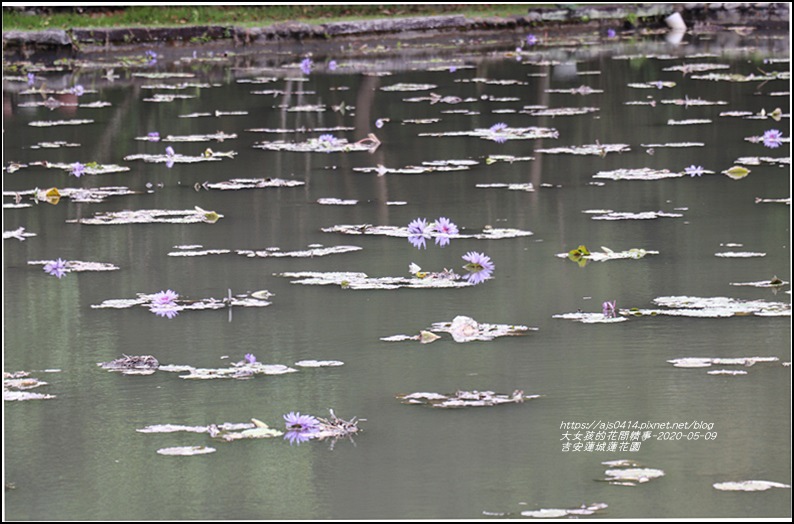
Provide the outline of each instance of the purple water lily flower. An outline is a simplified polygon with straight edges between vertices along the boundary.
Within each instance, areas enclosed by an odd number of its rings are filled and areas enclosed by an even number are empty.
[[[29,86],[33,86],[35,83],[35,76],[34,74],[29,72],[28,74],[27,72],[27,83]]]
[[[144,54],[149,61],[148,65],[153,65],[157,63],[157,59],[156,61],[158,55],[152,50],[146,50]]]
[[[171,157],[175,156],[175,152],[173,148],[171,146],[167,146],[165,151],[167,156],[170,157]]]
[[[611,39],[616,37],[616,32],[614,29],[610,28],[607,31],[607,37]]]
[[[66,267],[66,261],[59,258],[55,261],[47,262],[44,267],[44,271],[51,275],[55,276],[60,279],[68,271]]]
[[[85,172],[85,166],[79,162],[75,162],[77,163],[72,164],[70,168],[70,174],[74,175],[75,177],[80,178]]]
[[[508,125],[502,122],[495,124],[488,129],[491,134],[490,138],[498,143],[504,143],[508,138],[504,135],[502,133],[508,130]]]
[[[147,139],[150,141],[156,142],[160,140],[160,136],[159,132],[155,131],[153,132],[149,132],[147,135]]]
[[[611,301],[607,301],[603,302],[602,307],[602,312],[605,317],[610,318],[615,318],[617,314],[616,305],[616,300]]]
[[[531,34],[527,35],[526,40],[527,45],[531,46],[536,45],[539,41],[539,40],[534,34]]]
[[[685,168],[685,173],[693,177],[696,176],[701,176],[704,172],[704,167],[700,166],[691,165]]]
[[[486,280],[491,278],[491,274],[496,267],[488,256],[477,252],[472,251],[461,257],[469,263],[463,266],[463,268],[470,272],[466,277],[467,281],[472,284],[479,284]]]
[[[257,362],[257,358],[253,354],[249,353],[245,355],[245,362],[250,365],[255,363]]]
[[[153,295],[152,300],[152,304],[156,306],[160,306],[172,304],[178,299],[179,295],[175,292],[170,289],[159,292]]]
[[[433,227],[437,234],[435,238],[435,243],[441,247],[445,247],[450,241],[450,236],[459,234],[458,227],[447,218],[445,217],[440,217],[434,222]]]
[[[782,134],[780,130],[775,129],[771,129],[764,132],[763,141],[764,146],[771,148],[775,148],[779,147],[782,143]]]
[[[70,89],[70,92],[78,97],[83,95],[85,91],[84,90],[83,86],[79,84],[76,85]]]
[[[418,218],[409,223],[408,228],[408,239],[411,244],[418,249],[426,248],[426,239],[430,238],[431,226],[428,224],[426,219]]]
[[[338,68],[337,63],[335,60],[331,60],[328,64],[327,66],[330,71],[334,71]]]
[[[311,59],[307,57],[301,61],[300,66],[301,71],[305,74],[308,75],[312,72],[311,71],[313,63]]]
[[[319,428],[319,421],[314,417],[310,415],[301,415],[300,412],[290,412],[290,413],[283,415],[286,425],[287,431],[306,432],[316,432]]]

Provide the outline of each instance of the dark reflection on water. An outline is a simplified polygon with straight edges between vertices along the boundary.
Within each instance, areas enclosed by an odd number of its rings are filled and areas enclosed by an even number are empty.
[[[604,502],[610,517],[776,517],[790,515],[790,489],[751,494],[720,493],[712,483],[755,479],[790,483],[790,372],[779,364],[757,364],[744,376],[711,376],[703,369],[677,369],[665,361],[676,358],[770,356],[790,361],[790,318],[645,318],[612,325],[585,325],[551,317],[578,309],[598,313],[604,300],[616,300],[619,308],[648,307],[657,296],[684,295],[789,301],[789,294],[728,284],[790,276],[789,206],[755,203],[753,199],[789,197],[789,168],[762,165],[738,182],[719,174],[654,181],[591,181],[596,171],[645,167],[681,171],[693,164],[718,173],[743,156],[788,157],[789,143],[773,150],[744,140],[774,127],[788,133],[789,123],[718,116],[721,111],[790,111],[787,81],[735,83],[698,80],[661,69],[683,63],[723,63],[739,74],[787,70],[788,63],[764,63],[764,58],[789,56],[784,39],[759,34],[727,43],[722,36],[680,49],[646,42],[548,50],[517,59],[505,55],[516,35],[499,37],[478,52],[451,53],[435,64],[429,52],[391,60],[336,57],[338,71],[326,74],[320,47],[314,49],[317,68],[305,81],[238,82],[274,73],[245,68],[293,61],[277,54],[251,53],[225,61],[172,66],[214,86],[173,91],[197,97],[168,103],[142,102],[157,91],[145,86],[182,82],[132,77],[123,69],[111,84],[99,72],[41,73],[51,87],[64,89],[79,83],[98,91],[79,100],[112,102],[110,108],[19,108],[39,95],[19,95],[20,83],[4,81],[4,165],[38,161],[128,164],[130,172],[74,179],[61,170],[30,167],[4,175],[4,190],[125,185],[145,193],[94,204],[62,203],[4,210],[4,231],[24,226],[37,237],[4,241],[5,371],[59,369],[59,373],[38,373],[57,400],[5,404],[6,480],[17,488],[6,493],[9,519],[331,519],[479,518],[483,511],[510,512]],[[325,416],[330,407],[340,416],[367,418],[355,443],[289,445],[286,441],[211,442],[204,434],[138,434],[144,425],[243,422],[255,417],[277,427],[290,410]],[[486,252],[496,264],[493,279],[471,289],[362,291],[293,285],[273,274],[285,271],[363,271],[372,276],[406,276],[411,261],[428,270],[459,269],[468,250]],[[645,441],[638,452],[561,452],[562,421],[713,422],[717,440]],[[170,373],[127,377],[105,372],[94,365],[124,355],[153,354],[162,362],[217,368],[248,353],[267,363],[291,365],[302,359],[341,359],[346,365],[245,381],[185,381]],[[405,239],[327,234],[319,229],[337,224],[407,225],[413,218],[448,216],[466,233],[488,226],[531,230],[535,235],[511,240],[453,240],[448,247],[416,251]],[[170,322],[139,308],[125,310],[91,309],[104,300],[172,289],[189,298],[224,297],[229,288],[236,293],[266,289],[276,294],[270,308],[182,313]],[[540,328],[525,337],[459,344],[446,337],[430,345],[380,342],[380,337],[417,331],[458,316]],[[373,154],[271,152],[251,147],[262,140],[302,140],[320,133],[261,133],[249,128],[354,127],[334,134],[354,142],[374,132],[383,143]],[[453,411],[401,405],[393,395],[418,391],[454,392],[460,388],[545,395],[521,405]],[[225,215],[217,224],[88,226],[65,221],[123,209],[191,209],[196,205]],[[199,244],[211,249],[303,249],[314,243],[361,245],[361,252],[313,259],[251,259],[232,254],[209,257],[168,257],[177,245]],[[416,137],[420,133],[484,129],[501,121],[513,127],[540,126],[558,129],[559,139],[494,142],[471,137]],[[666,474],[634,489],[593,481],[604,477],[604,461],[628,457]],[[382,165],[393,168],[448,158],[480,161],[469,171],[379,177],[352,169]],[[582,244],[593,250],[642,248],[661,252],[645,259],[592,263],[583,268],[554,256]],[[199,155],[206,149],[238,152],[234,160],[167,166],[123,159],[127,154],[162,153],[169,144],[180,154]],[[194,190],[194,184],[238,178],[276,177],[306,181],[303,187],[222,192]],[[116,263],[121,271],[50,277],[26,261],[58,258]],[[605,156],[543,155],[537,149],[597,142],[629,144],[630,152]],[[677,211],[685,216],[647,221],[596,221],[582,210]],[[382,91],[396,83],[433,83],[433,93],[477,100],[456,105],[402,101],[429,93]],[[219,143],[157,143],[134,140],[154,130],[164,135],[236,133],[238,138]],[[581,116],[535,117],[519,111],[535,106],[600,108]],[[218,452],[198,457],[163,457],[155,450],[175,445],[212,445]],[[535,193],[476,188],[475,183],[533,183]],[[29,121],[92,118],[92,125],[36,128]],[[660,101],[685,98],[728,102],[723,106],[684,107]],[[720,259],[713,254],[734,249],[766,253],[764,258]],[[79,148],[31,150],[29,145],[56,139],[80,144]],[[485,157],[497,154],[536,157],[530,162],[486,164]],[[654,148],[652,156],[642,144],[705,142],[705,148]],[[188,113],[245,110],[245,116],[180,118]],[[317,205],[322,196],[360,200],[356,207]],[[672,80],[675,88],[631,89],[627,83]],[[587,96],[545,92],[582,86],[605,91]],[[290,112],[281,107],[323,103],[325,112]],[[525,81],[521,86],[463,82],[476,78]],[[667,121],[711,118],[712,124],[672,126]],[[674,58],[620,58],[634,53],[674,54]],[[405,124],[407,119],[441,118],[435,124]],[[282,89],[287,95],[252,95],[263,89]],[[657,107],[624,105],[652,97]],[[698,51],[718,56],[683,58]],[[558,61],[530,66],[538,57]],[[155,68],[173,69],[165,58]],[[393,71],[384,77],[360,72]],[[445,113],[464,108],[477,114]]]

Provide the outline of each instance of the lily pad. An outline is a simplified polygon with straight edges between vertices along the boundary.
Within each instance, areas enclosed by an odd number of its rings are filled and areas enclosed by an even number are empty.
[[[179,447],[170,447],[157,450],[157,454],[172,456],[187,456],[200,455],[213,453],[217,450],[214,448],[203,446],[181,446]]]
[[[417,340],[423,343],[432,342],[440,338],[436,333],[449,333],[455,341],[460,343],[474,341],[489,341],[502,336],[522,336],[528,331],[535,331],[539,328],[533,328],[521,325],[511,325],[479,323],[470,317],[458,316],[451,322],[440,322],[432,324],[427,330],[422,330],[417,336],[399,335],[379,338],[383,341],[393,342],[411,340]]]
[[[3,393],[4,401],[13,401],[40,400],[56,398],[55,395],[40,393],[33,393],[28,390],[48,385],[48,383],[33,377],[26,371],[11,373],[4,373],[3,384]]]
[[[688,125],[711,124],[713,121],[709,119],[689,119],[679,120],[669,119],[666,124],[672,126]]]
[[[150,425],[140,429],[136,429],[137,432],[144,433],[168,433],[179,432],[202,433],[211,433],[215,430],[231,431],[255,428],[254,423],[224,423],[222,424],[214,424],[207,426],[192,426],[169,424],[162,424]]]
[[[557,138],[559,134],[557,130],[552,128],[538,127],[512,128],[508,126],[497,130],[490,128],[479,128],[468,131],[452,131],[436,133],[419,133],[418,136],[422,137],[426,136],[431,137],[466,136],[470,136],[501,143],[510,140],[523,140],[549,138]]]
[[[582,258],[598,262],[611,260],[630,259],[639,259],[643,258],[647,255],[658,255],[659,251],[648,250],[635,248],[618,252],[606,247],[602,246],[602,252],[589,252],[591,251],[582,252],[581,248],[567,253],[561,253],[554,255],[560,258],[568,258],[577,261]]]
[[[745,480],[747,481],[729,482],[717,483],[713,484],[714,488],[721,491],[765,491],[774,488],[782,488],[787,489],[792,487],[786,484],[775,482],[759,480]]]
[[[686,97],[683,99],[661,100],[661,104],[684,106],[688,107],[693,106],[703,106],[722,105],[726,105],[729,103],[725,101],[712,101],[700,99],[701,98],[691,99]]]
[[[534,187],[532,183],[490,183],[486,184],[475,184],[475,187],[480,188],[503,188],[508,190],[517,191],[534,192]]]
[[[302,360],[293,364],[297,367],[305,367],[309,368],[324,367],[335,367],[344,365],[344,362],[336,360]]]
[[[124,157],[124,161],[141,160],[148,163],[163,163],[167,164],[188,163],[193,163],[213,161],[219,161],[223,158],[232,158],[237,154],[235,151],[221,152],[216,152],[208,150],[209,153],[198,156],[193,156],[177,154],[170,155],[168,154],[137,154],[129,155]]]
[[[625,144],[588,144],[590,145],[562,147],[543,149],[536,149],[534,153],[551,154],[562,154],[587,155],[595,155],[603,157],[610,153],[620,153],[630,151],[629,145]]]
[[[84,165],[83,175],[93,175],[117,173],[130,171],[130,168],[126,166],[121,166],[113,164],[103,165],[94,162],[90,162]],[[67,172],[71,173],[74,168],[74,164],[60,163],[51,163],[47,162],[44,167],[51,168],[61,169]]]
[[[274,274],[276,276],[294,279],[290,283],[306,285],[336,285],[344,289],[359,290],[363,289],[374,290],[390,290],[402,288],[452,288],[469,287],[475,285],[455,274],[450,272],[446,278],[432,278],[378,277],[369,277],[366,273],[354,272],[286,272]]]
[[[178,135],[169,135],[158,140],[161,142],[198,142],[215,141],[220,142],[237,138],[237,134],[233,133],[229,134],[220,131],[210,134]],[[147,141],[151,141],[151,138],[147,136],[135,137],[136,140]]]
[[[450,322],[441,322],[432,324],[430,331],[450,333],[456,342],[483,341],[489,341],[502,336],[518,336],[526,334],[527,331],[539,329],[520,325],[512,325],[480,323],[470,317],[462,316],[457,316]]]
[[[714,365],[734,365],[748,367],[752,366],[760,362],[775,362],[779,361],[779,357],[757,357],[722,358],[718,357],[685,357],[666,361],[670,363],[675,367],[684,368],[697,368],[710,367]]]
[[[90,124],[94,123],[94,120],[88,119],[71,119],[69,120],[43,121],[37,121],[29,122],[28,125],[35,127],[50,127],[68,125],[70,126],[75,125],[81,125]]]
[[[721,172],[733,180],[739,180],[746,177],[751,171],[741,166],[734,166]]]
[[[577,116],[597,112],[601,109],[594,107],[563,107],[561,108],[542,108],[538,109],[522,110],[521,113],[526,113],[532,116],[542,117],[547,116],[555,117],[562,116]]]
[[[610,469],[605,471],[606,481],[614,485],[626,485],[633,486],[637,484],[649,482],[651,480],[664,476],[664,472],[662,470],[650,468],[622,468],[618,469]]]
[[[776,277],[772,278],[774,279],[761,281],[749,282],[730,283],[730,285],[735,286],[745,286],[763,288],[771,288],[776,289],[789,284],[789,281],[784,281]]]
[[[214,223],[224,216],[212,211],[207,211],[197,207],[193,210],[160,210],[156,209],[132,210],[125,210],[113,212],[97,213],[91,218],[82,218],[65,221],[69,223],[76,223],[90,225],[142,224],[159,223],[184,224],[205,223]]]
[[[653,300],[655,304],[670,309],[659,309],[649,310],[641,309],[631,310],[629,314],[637,316],[661,315],[699,317],[712,318],[721,318],[737,316],[791,316],[791,304],[779,302],[769,302],[762,300],[744,300],[720,297],[667,296],[669,297],[659,297]]]
[[[510,394],[499,394],[492,391],[467,391],[459,390],[452,394],[445,394],[422,392],[395,395],[405,404],[415,404],[424,405],[435,408],[485,407],[511,403],[522,403],[526,400],[540,398],[540,395],[525,395],[522,390],[516,390]]]
[[[393,92],[398,91],[404,92],[417,91],[425,91],[435,89],[439,86],[432,84],[403,83],[398,83],[392,85],[380,87],[380,90],[385,91]]]
[[[625,180],[656,180],[668,178],[676,178],[684,176],[686,173],[678,172],[672,172],[666,169],[639,168],[631,169],[622,169],[624,168],[610,171],[600,171],[592,177],[596,179]]]
[[[119,267],[109,263],[95,262],[86,262],[77,260],[65,261],[65,270],[68,272],[98,272],[119,270]],[[55,262],[54,260],[35,260],[27,262],[30,265],[41,265],[43,266]]]
[[[574,312],[576,313],[569,313],[552,315],[552,318],[555,318],[571,320],[588,324],[599,323],[616,323],[628,320],[626,317],[620,316],[611,317],[600,313]]]
[[[684,216],[678,213],[670,213],[661,211],[631,212],[623,212],[609,211],[603,214],[592,216],[591,219],[596,220],[650,220],[660,218],[679,218]]]
[[[312,152],[320,152],[324,153],[339,152],[357,152],[362,151],[373,152],[379,147],[381,143],[374,134],[370,133],[368,137],[353,143],[349,143],[346,139],[342,138],[324,139],[312,138],[304,142],[288,142],[282,141],[262,142],[254,145],[253,147],[263,149],[277,151]]]
[[[343,199],[327,197],[328,198],[318,198],[316,202],[321,205],[329,205],[350,206],[358,204],[358,200],[348,199]]]
[[[304,186],[306,182],[295,180],[291,180],[276,178],[236,178],[226,181],[211,183],[207,182],[200,184],[196,184],[196,189],[215,190],[241,190],[246,189],[269,188],[294,187]]]
[[[358,246],[354,246],[340,245],[341,246],[321,247],[312,247],[306,250],[294,251],[282,251],[278,248],[270,248],[263,250],[236,250],[237,254],[249,257],[268,258],[281,258],[285,257],[300,258],[311,258],[336,254],[340,254],[358,251],[364,249]]]
[[[25,227],[20,227],[16,229],[11,231],[3,231],[3,240],[7,239],[14,238],[18,240],[23,241],[30,237],[37,236],[37,234],[26,231]]]
[[[404,238],[409,238],[408,228],[396,226],[375,226],[367,224],[359,225],[337,225],[321,229],[321,231],[329,233],[340,233],[350,235],[367,235],[386,236]],[[514,229],[485,227],[480,234],[468,234],[446,235],[450,239],[464,238],[483,239],[499,239],[523,237],[534,235],[529,231]],[[435,234],[430,233],[431,237]]]
[[[587,505],[584,504],[578,508],[568,509],[548,509],[530,510],[522,511],[521,515],[525,517],[538,518],[558,518],[568,516],[592,515],[599,511],[608,507],[608,505],[604,503],[597,503],[593,504]]]
[[[582,95],[599,94],[605,92],[599,89],[595,89],[585,85],[582,85],[576,88],[564,89],[547,89],[543,92],[549,93],[572,94],[578,95]]]
[[[723,258],[755,258],[762,257],[766,256],[766,253],[752,252],[720,252],[715,254],[715,256]]]

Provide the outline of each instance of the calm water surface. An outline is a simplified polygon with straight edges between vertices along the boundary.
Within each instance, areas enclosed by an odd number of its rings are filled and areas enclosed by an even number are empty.
[[[145,86],[185,81],[143,79],[118,68],[115,83],[101,78],[105,69],[39,73],[54,88],[87,87],[79,102],[108,101],[110,108],[19,108],[40,96],[20,94],[24,83],[4,80],[4,165],[39,161],[116,163],[131,167],[127,173],[81,177],[36,165],[3,175],[4,191],[51,187],[127,186],[145,193],[87,205],[72,202],[4,210],[4,231],[23,226],[36,237],[4,240],[4,371],[32,370],[56,400],[5,403],[6,515],[11,520],[319,519],[482,518],[484,512],[519,516],[521,511],[607,503],[600,515],[616,518],[671,517],[790,517],[791,489],[739,494],[715,490],[713,483],[751,479],[791,484],[791,408],[790,317],[646,317],[615,324],[584,324],[551,317],[579,310],[598,313],[604,300],[616,300],[619,308],[648,308],[655,297],[683,295],[790,302],[789,292],[729,284],[778,278],[790,280],[790,206],[755,203],[755,198],[790,197],[789,164],[750,166],[751,175],[737,181],[720,174],[743,156],[789,157],[789,142],[773,150],[745,139],[775,128],[789,136],[789,80],[738,83],[698,80],[664,68],[687,63],[725,64],[736,74],[789,71],[788,52],[786,37],[759,34],[730,41],[705,39],[676,47],[657,41],[540,48],[517,59],[507,53],[523,35],[501,35],[481,50],[369,58],[326,49],[339,67],[330,73],[317,49],[314,72],[305,77],[296,66],[302,55],[247,52],[222,61],[173,62],[164,56],[144,70],[192,72],[211,87],[169,91]],[[219,443],[200,433],[142,434],[135,429],[166,423],[192,425],[260,420],[281,428],[283,414],[294,410],[326,417],[330,408],[343,418],[363,417],[355,442],[310,442],[296,447],[281,439]],[[369,291],[298,285],[273,274],[286,271],[361,271],[373,276],[406,276],[410,261],[430,270],[458,269],[466,251],[486,252],[496,264],[493,280],[462,289]],[[644,441],[637,452],[562,451],[563,422],[601,421],[712,423],[717,440]],[[154,355],[160,362],[218,368],[248,353],[265,363],[290,365],[302,359],[341,360],[345,366],[244,380],[185,381],[173,373],[122,377],[95,365],[125,355]],[[466,233],[488,226],[530,230],[533,236],[500,240],[455,239],[446,247],[417,251],[405,239],[323,233],[321,228],[339,224],[407,225],[413,218],[448,216]],[[270,307],[212,311],[186,311],[170,321],[142,309],[91,309],[91,304],[170,289],[195,299],[266,289],[275,294]],[[430,345],[378,340],[399,333],[411,334],[459,314],[485,322],[536,326],[527,336],[461,344],[446,336]],[[320,132],[268,134],[250,128],[353,127],[334,135],[356,141],[373,131],[383,143],[376,151],[328,154],[266,151],[251,146],[264,140],[302,141]],[[225,215],[217,224],[81,226],[65,221],[123,209],[191,209],[196,205]],[[403,405],[394,395],[419,391],[450,393],[460,389],[543,395],[521,405],[445,410]],[[311,244],[361,246],[360,252],[312,259],[254,259],[235,255],[168,257],[174,246],[193,244],[210,249],[304,249]],[[558,139],[497,142],[466,136],[418,137],[419,133],[485,129],[497,123],[557,128]],[[674,358],[776,356],[779,362],[757,364],[741,376],[708,375],[705,369],[680,369],[666,362]],[[651,181],[593,180],[597,171],[646,167],[680,172],[694,163],[716,174]],[[631,488],[603,483],[606,462],[619,458],[664,471],[665,476]],[[162,153],[167,145],[189,156],[208,148],[238,153],[220,162],[167,165],[122,160],[127,154]],[[641,259],[593,262],[584,267],[555,256],[582,244],[593,250],[642,248],[661,252]],[[194,184],[235,178],[277,177],[305,181],[303,187],[234,191],[195,191]],[[412,175],[361,173],[353,167],[398,167],[451,158],[479,161],[470,170]],[[119,272],[68,274],[60,281],[26,262],[59,258],[113,263]],[[402,101],[430,93],[381,91],[396,83],[434,83],[433,93],[478,99],[457,105]],[[238,138],[220,143],[157,143],[134,140],[155,129],[161,134],[236,133]],[[680,212],[683,218],[601,222],[582,212],[591,209]],[[605,157],[534,153],[536,149],[589,144],[629,144],[630,151]],[[527,106],[599,108],[586,115],[543,117],[519,112]],[[156,450],[179,445],[212,445],[216,454],[167,458]],[[778,106],[786,116],[781,122],[718,115],[725,111],[769,112]],[[91,125],[38,128],[30,121],[93,118]],[[475,188],[475,183],[533,183],[535,192]],[[170,104],[142,101],[157,91],[196,95]],[[180,119],[188,113],[244,110],[245,115]],[[686,98],[726,102],[707,106],[665,104],[661,101]],[[535,157],[529,162],[485,163],[494,154]],[[729,259],[714,254],[734,250],[766,253],[765,257]],[[78,142],[77,148],[30,149],[40,141]],[[319,206],[324,196],[359,200],[356,206]],[[548,93],[583,85],[605,92],[591,95]],[[629,88],[628,83],[674,81],[670,89]],[[289,112],[287,106],[326,104],[325,112]],[[643,147],[670,142],[704,142],[700,148]],[[707,124],[669,125],[668,120],[709,119]],[[250,94],[266,88],[292,91],[284,96]],[[240,81],[269,75],[280,78],[265,85]],[[155,50],[190,58],[192,49]],[[475,79],[516,80],[521,84],[471,82]],[[437,124],[410,124],[404,120],[438,118]],[[349,109],[344,114],[330,109],[343,101]],[[657,106],[624,104],[653,99]]]

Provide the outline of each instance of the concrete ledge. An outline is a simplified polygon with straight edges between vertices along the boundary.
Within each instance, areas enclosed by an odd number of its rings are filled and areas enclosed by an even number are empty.
[[[330,37],[447,30],[480,30],[572,26],[595,21],[617,24],[627,28],[638,27],[664,27],[663,17],[679,11],[690,28],[702,23],[721,25],[739,24],[781,29],[789,27],[789,4],[785,3],[700,3],[660,4],[650,3],[601,5],[573,4],[570,9],[548,8],[531,9],[526,16],[477,18],[468,18],[462,15],[450,15],[333,22],[319,25],[300,22],[284,22],[256,28],[225,26],[185,26],[154,28],[105,28],[33,31],[9,31],[3,33],[3,47],[77,47],[81,44],[136,43],[174,41],[188,41],[199,43],[231,38],[236,41],[325,39]]]

